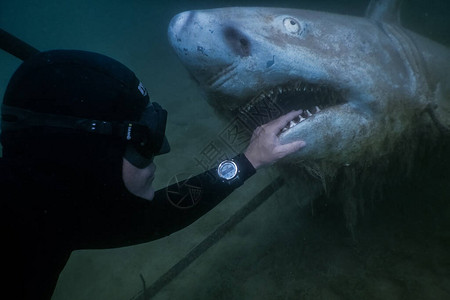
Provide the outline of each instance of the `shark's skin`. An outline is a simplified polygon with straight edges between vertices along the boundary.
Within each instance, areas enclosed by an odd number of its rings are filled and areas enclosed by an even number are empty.
[[[168,32],[169,40],[182,62],[206,92],[211,102],[230,109],[245,105],[248,101],[262,92],[299,82],[314,84],[318,87],[326,87],[339,93],[346,102],[323,109],[280,135],[282,143],[287,143],[296,140],[304,140],[307,145],[288,159],[289,161],[326,160],[336,165],[346,165],[382,156],[389,152],[396,140],[420,126],[433,126],[447,132],[450,125],[450,49],[402,28],[398,22],[398,1],[372,1],[365,17],[359,17],[296,9],[248,7],[237,7],[185,12],[176,15],[171,21]],[[294,108],[309,109],[300,99]]]

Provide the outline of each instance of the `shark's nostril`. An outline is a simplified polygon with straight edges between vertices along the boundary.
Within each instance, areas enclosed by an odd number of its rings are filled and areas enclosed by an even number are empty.
[[[241,32],[232,27],[228,27],[224,29],[224,36],[225,40],[231,49],[235,54],[240,56],[242,57],[246,57],[251,55],[251,44],[248,38]]]
[[[244,39],[246,38],[242,38],[239,40],[242,48],[245,49],[249,49],[249,44],[248,40]]]

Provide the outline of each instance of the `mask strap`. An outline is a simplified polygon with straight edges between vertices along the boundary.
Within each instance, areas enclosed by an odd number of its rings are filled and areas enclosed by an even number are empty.
[[[93,119],[87,119],[67,116],[43,113],[38,113],[24,109],[14,107],[5,105],[1,106],[2,114],[1,127],[3,131],[10,130],[14,130],[33,127],[48,127],[74,129],[97,134],[116,136],[128,141],[140,141],[148,128],[135,122],[112,122]]]
[[[40,51],[28,44],[0,28],[0,48],[23,61],[32,56],[40,52]]]

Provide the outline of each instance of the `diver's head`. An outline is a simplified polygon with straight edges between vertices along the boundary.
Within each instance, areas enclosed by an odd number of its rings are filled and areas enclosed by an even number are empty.
[[[104,157],[113,148],[117,150],[132,164],[138,168],[144,168],[149,165],[155,155],[167,153],[170,149],[165,136],[167,112],[156,103],[152,103],[145,88],[132,71],[122,64],[106,56],[91,52],[72,50],[54,50],[39,53],[26,60],[13,75],[6,90],[2,107],[1,139],[4,157],[29,158],[56,161],[73,159],[78,155],[91,156],[91,160],[96,159],[95,155]]]

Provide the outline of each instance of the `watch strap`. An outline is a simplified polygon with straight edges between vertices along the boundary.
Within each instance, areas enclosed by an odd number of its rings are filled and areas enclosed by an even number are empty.
[[[240,172],[239,177],[244,181],[249,178],[256,173],[256,170],[247,158],[242,152],[232,159],[234,160],[240,169]]]
[[[238,187],[242,185],[246,180],[256,173],[256,170],[247,158],[243,153],[241,153],[236,156],[231,159],[231,160],[235,162],[238,167],[238,173],[236,177],[229,181],[227,183],[236,187]]]

